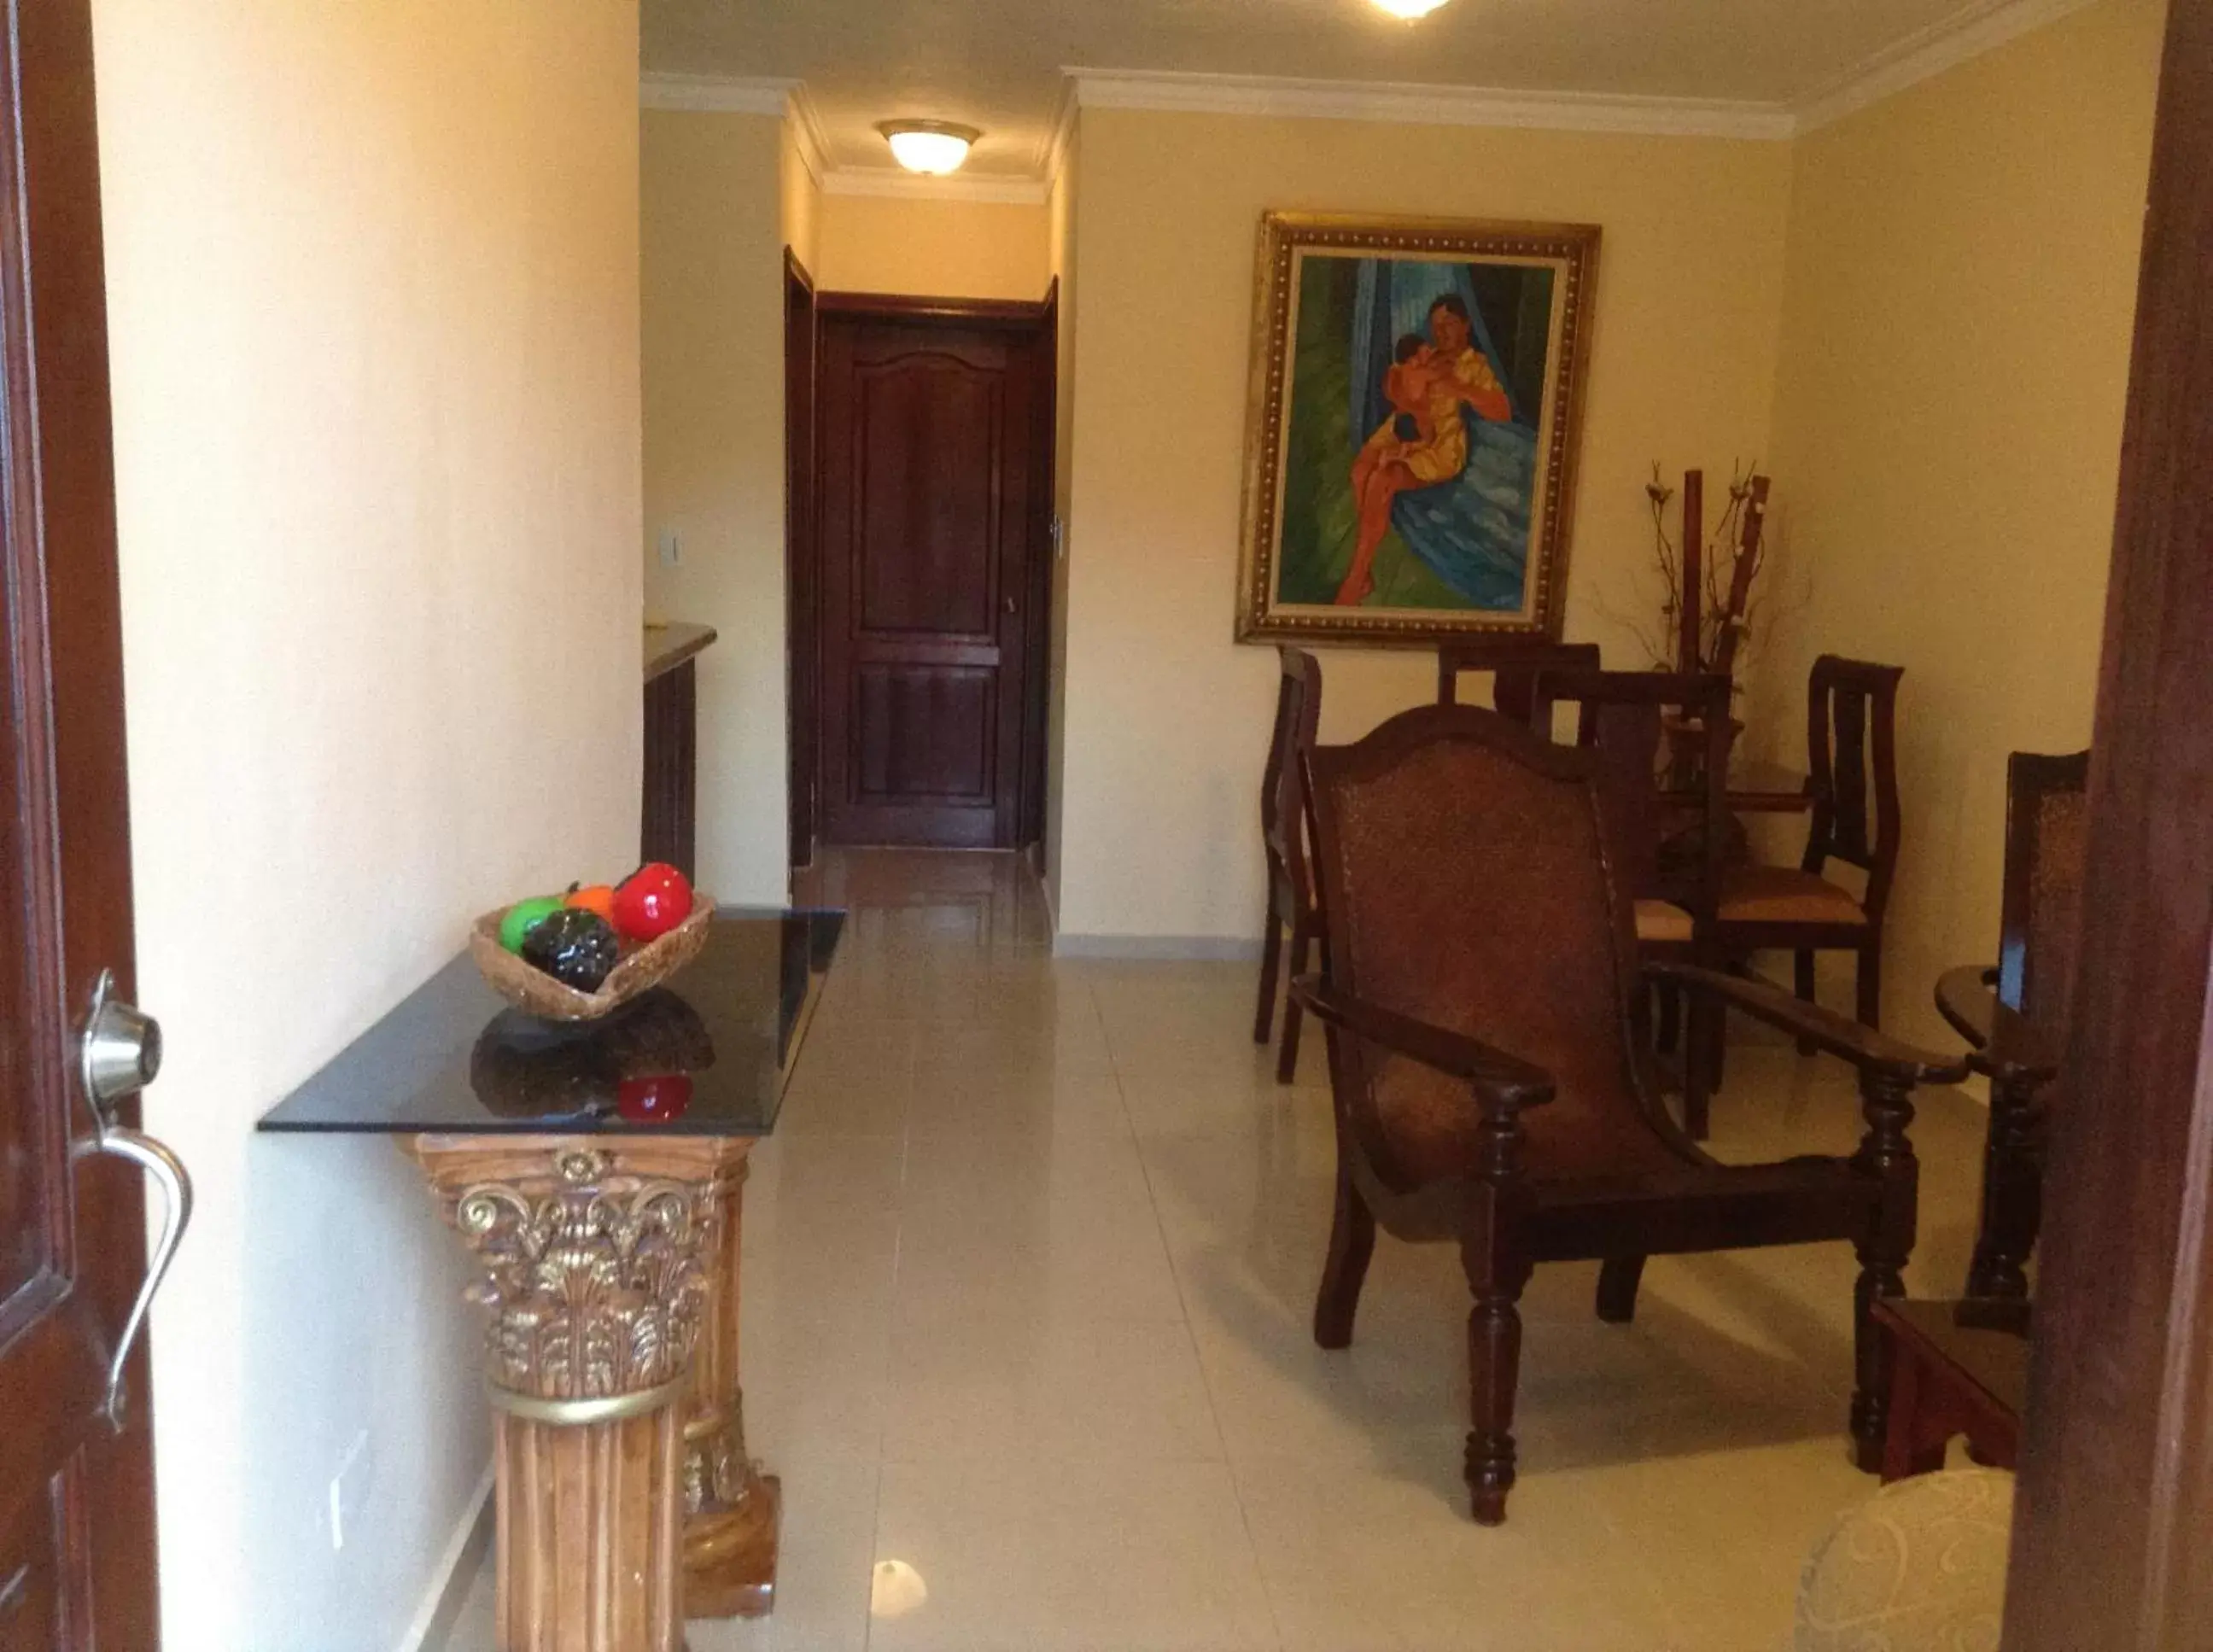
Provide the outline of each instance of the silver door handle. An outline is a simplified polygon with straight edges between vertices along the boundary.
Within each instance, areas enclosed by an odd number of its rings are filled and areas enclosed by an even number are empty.
[[[189,1222],[193,1204],[191,1177],[176,1155],[159,1140],[116,1122],[112,1104],[149,1083],[158,1075],[162,1051],[158,1024],[132,1007],[114,999],[113,973],[104,969],[95,984],[80,1050],[80,1076],[94,1123],[94,1134],[79,1139],[71,1150],[73,1159],[110,1154],[135,1162],[161,1187],[164,1199],[164,1222],[143,1281],[111,1359],[103,1413],[119,1433],[124,1427],[125,1364]]]

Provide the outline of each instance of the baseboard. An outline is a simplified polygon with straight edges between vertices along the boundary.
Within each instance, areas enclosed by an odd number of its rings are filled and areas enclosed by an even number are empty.
[[[1186,961],[1243,962],[1257,960],[1260,952],[1259,939],[1233,936],[1070,934],[1056,932],[1052,952],[1056,958],[1137,961]]]
[[[491,1497],[494,1481],[493,1469],[489,1464],[451,1535],[414,1618],[394,1652],[445,1652],[451,1633],[478,1576],[491,1551],[494,1515]]]

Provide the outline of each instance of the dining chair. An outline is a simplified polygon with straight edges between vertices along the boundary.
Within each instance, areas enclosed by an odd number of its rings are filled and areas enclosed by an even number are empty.
[[[1856,954],[1856,1018],[1869,1027],[1880,1027],[1882,930],[1900,841],[1895,753],[1896,699],[1903,668],[1823,655],[1812,666],[1808,681],[1808,789],[1812,798],[1808,838],[1799,867],[1753,863],[1728,867],[1722,876],[1716,928],[1723,955],[1736,959],[1765,948],[1794,952],[1795,986],[1798,997],[1811,1003],[1815,997],[1815,954],[1823,950],[1849,950]],[[1856,867],[1867,875],[1859,896],[1826,875],[1831,861]]]
[[[1516,637],[1451,640],[1438,644],[1437,704],[1456,704],[1459,677],[1465,673],[1486,672],[1493,674],[1493,705],[1499,712],[1525,724],[1532,722],[1536,676],[1546,669],[1595,671],[1601,668],[1600,649],[1594,643],[1567,643]]]
[[[1495,711],[1434,704],[1399,713],[1351,747],[1317,747],[1306,759],[1314,862],[1328,940],[1323,973],[1295,981],[1292,992],[1326,1026],[1338,1153],[1334,1216],[1315,1311],[1315,1339],[1326,1349],[1347,1347],[1378,1225],[1402,1240],[1456,1242],[1473,1302],[1468,1323],[1472,1412],[1464,1465],[1475,1520],[1498,1524],[1517,1472],[1514,1418],[1522,1326],[1517,1302],[1535,1265],[1553,1260],[1600,1260],[1596,1311],[1610,1323],[1630,1320],[1647,1256],[1847,1239],[1856,1250],[1855,1386],[1849,1421],[1862,1467],[1879,1468],[1889,1376],[1868,1314],[1874,1299],[1898,1295],[1914,1239],[1918,1168],[1908,1133],[1917,1083],[1957,1079],[1965,1065],[1913,1049],[1768,985],[1681,963],[1641,963],[1593,750],[1553,745]],[[1858,1069],[1867,1131],[1855,1155],[1741,1166],[1719,1164],[1680,1131],[1660,1104],[1651,1051],[1632,1027],[1641,985],[1656,978],[1716,999],[1811,1040]]]
[[[2039,1233],[2046,1126],[2073,999],[2083,881],[2087,866],[2088,752],[2064,755],[2015,753],[2009,759],[1999,961],[1995,966],[1956,968],[1941,978],[1936,993],[1938,1009],[1971,1045],[1969,1064],[1990,1078],[1990,1107],[1978,1233],[1965,1294],[1971,1301],[2018,1305],[2024,1321],[2029,1294],[2026,1267]]]
[[[1552,728],[1557,704],[1578,705],[1575,743],[1595,753],[1619,874],[1631,893],[1637,942],[1643,958],[1716,966],[1716,926],[1728,833],[1726,795],[1732,686],[1726,674],[1544,669],[1537,674],[1530,726],[1540,733]],[[1693,1015],[1683,1062],[1685,1128],[1694,1139],[1705,1140],[1709,1128],[1709,1094],[1716,1072],[1710,1016]],[[1686,777],[1662,773],[1673,757],[1666,737],[1667,713],[1698,735],[1698,759]],[[1659,1049],[1675,1047],[1681,995],[1668,987],[1655,993],[1660,1007]],[[1670,783],[1684,777],[1693,784],[1688,796]]]
[[[1307,969],[1311,948],[1323,937],[1306,851],[1306,820],[1302,800],[1302,755],[1315,744],[1322,693],[1320,666],[1310,652],[1279,644],[1279,682],[1274,724],[1262,782],[1261,815],[1267,886],[1254,1043],[1265,1045],[1270,1040],[1278,988],[1283,930],[1289,930],[1290,972],[1295,977]],[[1286,998],[1277,1082],[1288,1085],[1295,1079],[1302,1014],[1296,1000]]]

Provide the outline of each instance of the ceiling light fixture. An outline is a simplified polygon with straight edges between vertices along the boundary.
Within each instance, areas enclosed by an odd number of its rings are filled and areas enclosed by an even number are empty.
[[[974,143],[983,135],[975,128],[954,124],[924,120],[903,120],[881,122],[876,129],[885,137],[898,163],[909,172],[942,176],[957,171],[964,163]]]
[[[1411,21],[1425,16],[1445,3],[1447,0],[1372,0],[1380,9],[1399,18]]]

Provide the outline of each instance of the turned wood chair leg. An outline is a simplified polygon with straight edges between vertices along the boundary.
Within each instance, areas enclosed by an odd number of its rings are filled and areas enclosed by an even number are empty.
[[[1294,1000],[1287,999],[1276,1075],[1278,1084],[1290,1085],[1295,1076],[1302,1022],[1302,1008]],[[1306,972],[1314,937],[1308,918],[1302,915],[1294,921],[1289,949],[1290,974],[1294,979]]]
[[[1862,1025],[1880,1029],[1881,1004],[1881,970],[1880,944],[1878,940],[1863,946],[1857,954],[1856,977],[1856,1016]]]
[[[1376,1231],[1374,1216],[1354,1182],[1341,1150],[1333,1221],[1313,1324],[1316,1343],[1324,1349],[1338,1350],[1350,1346],[1359,1295],[1374,1249]]]
[[[2032,1097],[2014,1086],[2000,1082],[1992,1084],[1981,1210],[1975,1248],[1966,1284],[1968,1297],[2026,1301],[2029,1293],[2025,1265],[2034,1247],[2040,1223],[2041,1159],[2038,1116]]]
[[[1795,996],[1802,1002],[1811,1004],[1818,1002],[1816,981],[1816,953],[1811,949],[1800,948],[1794,954],[1794,983]],[[1801,1039],[1796,1044],[1800,1057],[1811,1057],[1818,1052],[1813,1042]]]
[[[1487,1527],[1504,1523],[1507,1497],[1516,1480],[1516,1446],[1513,1430],[1522,1330],[1517,1302],[1532,1270],[1521,1256],[1518,1224],[1500,1216],[1501,1200],[1462,1241],[1463,1265],[1474,1300],[1468,1322],[1472,1425],[1466,1441],[1464,1468],[1474,1521]]]
[[[1916,1239],[1918,1166],[1907,1131],[1914,1113],[1910,1081],[1868,1073],[1862,1080],[1862,1101],[1869,1128],[1853,1162],[1855,1168],[1879,1182],[1881,1192],[1855,1248],[1861,1269],[1855,1285],[1855,1389],[1849,1414],[1856,1464],[1864,1472],[1879,1473],[1884,1465],[1892,1397],[1893,1362],[1888,1340],[1871,1314],[1875,1298],[1904,1295],[1903,1273]]]
[[[1274,1009],[1278,987],[1280,954],[1282,937],[1274,892],[1271,888],[1264,924],[1258,999],[1253,1041],[1264,1046],[1269,1042],[1273,1027]]]
[[[1654,988],[1658,1013],[1655,1042],[1655,1048],[1662,1055],[1673,1054],[1678,1050],[1682,1034],[1682,996],[1679,989],[1667,984]]]
[[[1641,1277],[1647,1259],[1642,1255],[1606,1259],[1601,1263],[1596,1293],[1596,1314],[1600,1321],[1612,1324],[1632,1323]]]
[[[1710,1133],[1710,1097],[1719,1078],[1725,1017],[1722,1006],[1693,997],[1686,1011],[1683,1039],[1683,1128],[1693,1141],[1706,1141]]]

